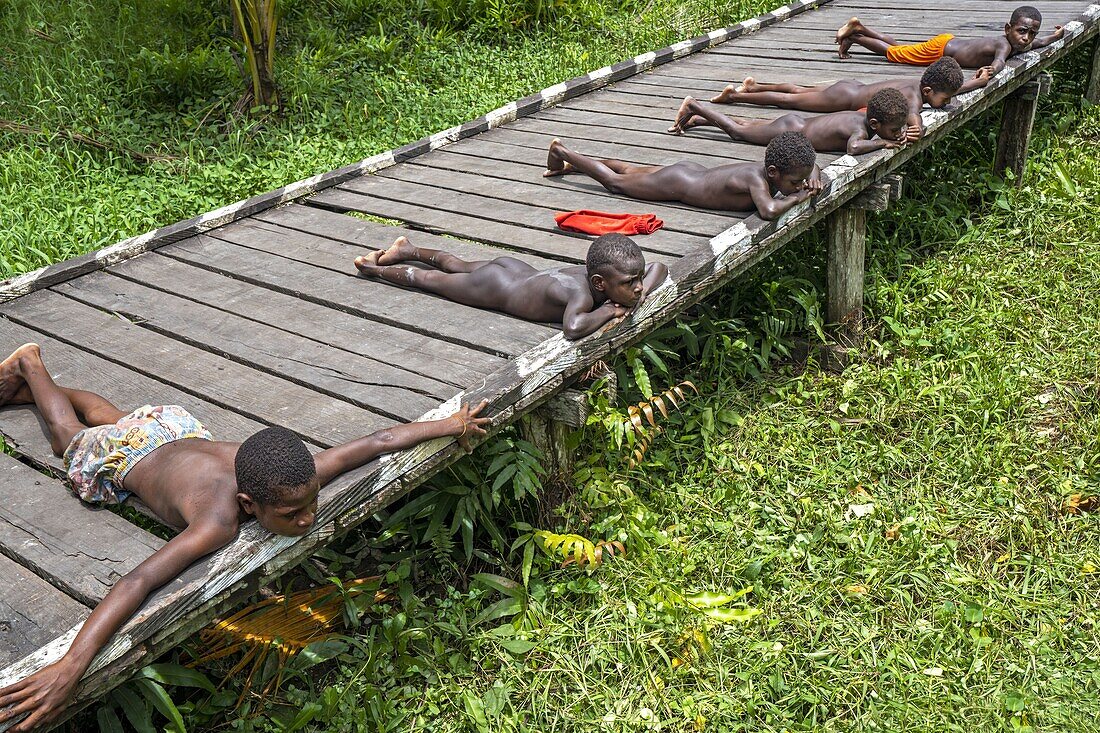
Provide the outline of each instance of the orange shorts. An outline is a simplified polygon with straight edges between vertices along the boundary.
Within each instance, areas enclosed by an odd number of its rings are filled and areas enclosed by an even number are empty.
[[[925,66],[933,63],[943,57],[945,48],[948,42],[953,38],[953,34],[940,34],[922,43],[893,46],[886,49],[886,58],[891,62]]]

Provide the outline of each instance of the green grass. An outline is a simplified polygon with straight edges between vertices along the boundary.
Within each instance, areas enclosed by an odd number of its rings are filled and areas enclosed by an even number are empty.
[[[250,730],[383,731],[1087,731],[1100,715],[1100,538],[1097,514],[1066,514],[1066,497],[1097,494],[1100,480],[1100,223],[1100,110],[1078,108],[1084,55],[1065,62],[1039,115],[1029,168],[1020,190],[1007,189],[987,175],[996,120],[985,119],[909,164],[906,198],[872,223],[868,288],[869,342],[840,375],[783,360],[784,350],[821,324],[822,232],[812,233],[616,363],[625,392],[618,406],[600,405],[578,451],[586,472],[554,502],[532,498],[529,448],[508,434],[421,491],[423,510],[387,515],[304,566],[298,579],[382,572],[398,598],[362,614],[343,640],[294,660],[278,693],[251,696],[234,712],[240,676],[214,696],[172,689],[190,730]],[[0,134],[1,255],[5,274],[23,271],[376,152],[456,123],[551,83],[698,31],[713,10],[699,3],[559,6],[556,19],[523,21],[519,2],[286,4],[279,72],[289,109],[283,116],[232,117],[239,86],[226,47],[220,4],[33,3],[0,1],[0,117],[38,128],[91,134],[117,147],[175,158],[147,166],[58,138]],[[630,469],[616,444],[627,402],[686,377],[703,393],[666,420],[640,468]],[[587,572],[534,549],[530,526],[625,543],[628,553]],[[715,610],[695,608],[684,598],[704,591],[733,595]],[[747,4],[731,7],[723,23],[751,14]]]

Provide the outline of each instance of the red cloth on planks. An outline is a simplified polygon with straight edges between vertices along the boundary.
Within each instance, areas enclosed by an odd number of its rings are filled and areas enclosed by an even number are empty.
[[[657,218],[655,214],[643,214],[611,213],[588,210],[558,213],[554,216],[558,226],[564,230],[595,235],[611,233],[620,233],[628,235],[643,234],[650,234],[663,227],[663,221]]]

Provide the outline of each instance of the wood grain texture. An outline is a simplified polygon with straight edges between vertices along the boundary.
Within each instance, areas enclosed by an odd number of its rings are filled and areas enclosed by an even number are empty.
[[[66,595],[9,558],[0,555],[0,668],[9,665],[52,641],[66,632],[75,624],[82,622],[90,612],[88,608]]]
[[[327,447],[352,440],[366,433],[392,425],[395,421],[347,403],[335,400],[294,383],[178,341],[113,314],[89,306],[50,290],[41,290],[12,302],[4,311],[8,318],[73,345],[83,351],[129,367],[201,399],[235,410],[264,423],[285,426],[306,440]]]
[[[5,454],[0,454],[0,551],[82,604],[93,606],[103,598],[118,578],[128,572],[163,545],[164,541],[133,525],[110,511],[89,506],[78,499],[66,484],[31,468]]]
[[[448,342],[410,333],[400,328],[359,317],[336,308],[331,308],[192,265],[157,252],[147,254],[111,268],[110,274],[206,303],[221,310],[282,329],[303,339],[330,346],[407,372],[412,376],[422,376],[458,388],[493,370],[503,362],[503,358]],[[179,291],[174,285],[179,282],[191,282],[196,289],[194,294]],[[203,298],[203,293],[218,293],[216,301]],[[396,380],[390,386],[400,386],[405,380]]]

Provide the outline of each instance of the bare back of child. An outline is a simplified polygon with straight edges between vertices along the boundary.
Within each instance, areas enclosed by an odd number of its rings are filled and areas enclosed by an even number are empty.
[[[873,30],[855,16],[837,31],[835,39],[839,47],[838,55],[843,59],[849,58],[851,45],[859,45],[892,62],[927,66],[942,57],[954,58],[962,67],[981,69],[988,75],[995,75],[1003,69],[1008,58],[1027,51],[1044,47],[1062,37],[1063,29],[1058,25],[1051,35],[1040,39],[1037,35],[1042,23],[1041,13],[1033,6],[1020,6],[1013,11],[1002,35],[967,39],[958,38],[949,33],[942,33],[922,42],[910,44],[900,44],[890,35]]]
[[[642,300],[643,296],[666,278],[667,268],[659,263],[646,265],[641,251],[633,241],[621,234],[607,234],[596,239],[589,248],[585,265],[539,270],[517,259],[505,256],[483,261],[467,261],[447,252],[414,246],[406,237],[399,237],[388,249],[357,258],[354,264],[363,276],[380,278],[395,284],[427,291],[466,305],[504,312],[526,320],[562,323],[566,338],[575,339],[589,334],[613,319],[623,317]],[[428,265],[430,269],[409,266],[410,262]]]

